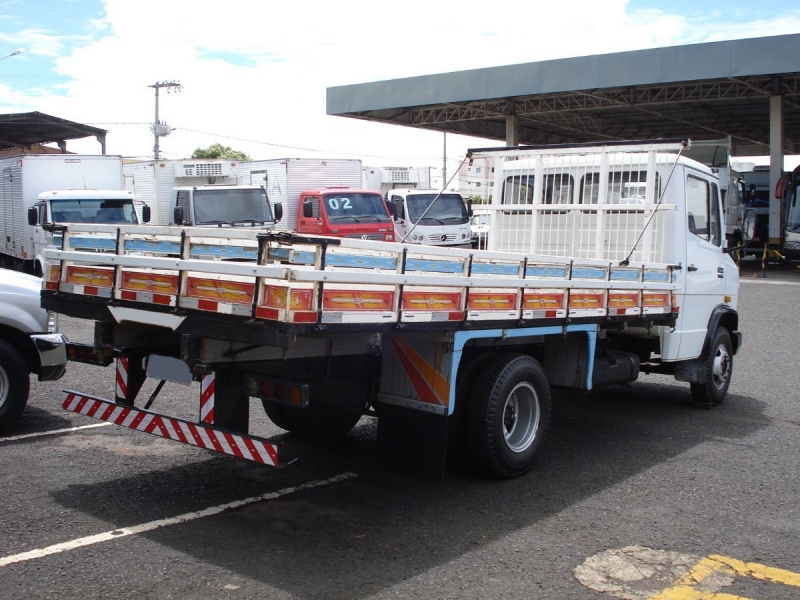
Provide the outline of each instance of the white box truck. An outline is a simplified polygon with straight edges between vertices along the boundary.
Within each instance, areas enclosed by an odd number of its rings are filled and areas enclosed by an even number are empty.
[[[124,190],[121,156],[99,155],[51,154],[47,155],[19,155],[0,159],[0,171],[2,175],[2,195],[0,199],[0,261],[4,267],[39,274],[41,266],[37,267],[34,248],[34,225],[29,223],[28,212],[38,201],[40,194],[47,191],[66,190]]]
[[[238,161],[211,159],[186,159],[184,160],[155,160],[131,162],[125,162],[122,166],[124,177],[124,189],[133,192],[138,200],[143,201],[152,207],[152,225],[170,225],[173,221],[173,212],[175,204],[173,188],[191,186],[234,185],[238,184],[238,169],[239,165]]]

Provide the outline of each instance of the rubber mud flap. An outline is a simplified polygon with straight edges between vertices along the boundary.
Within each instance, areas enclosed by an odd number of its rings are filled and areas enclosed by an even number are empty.
[[[440,480],[444,477],[447,443],[448,419],[446,415],[440,415],[388,404],[381,404],[378,409],[377,449],[379,461],[388,468],[402,474],[429,480]]]

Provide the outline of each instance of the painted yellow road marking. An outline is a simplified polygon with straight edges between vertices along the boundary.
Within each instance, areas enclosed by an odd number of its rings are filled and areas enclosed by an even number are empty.
[[[751,600],[744,597],[702,589],[702,584],[710,577],[717,574],[724,574],[743,577],[750,577],[758,580],[800,588],[800,574],[786,570],[755,563],[749,563],[736,559],[719,555],[711,555],[701,560],[673,586],[651,597],[650,600]]]
[[[700,556],[664,550],[658,550],[636,545],[606,550],[589,557],[573,571],[577,580],[588,588],[612,598],[628,600],[758,600],[724,592],[732,589],[737,582],[758,581],[768,585],[782,586],[784,593],[792,593],[800,599],[800,573],[719,555]]]

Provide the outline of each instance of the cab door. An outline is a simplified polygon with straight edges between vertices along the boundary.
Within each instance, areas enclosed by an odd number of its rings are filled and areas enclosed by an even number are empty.
[[[54,221],[48,214],[48,203],[44,201],[34,205],[37,213],[37,221],[32,230],[32,240],[35,258],[43,265],[43,253],[46,248],[55,246],[60,248],[61,244],[61,234],[56,238],[52,231],[48,231],[44,229],[43,224]]]
[[[685,176],[686,228],[687,248],[685,270],[685,293],[679,301],[680,314],[675,330],[681,334],[677,359],[693,358],[700,355],[705,340],[710,317],[714,308],[722,304],[730,304],[735,308],[739,274],[735,264],[725,250],[724,220],[718,183],[701,172],[687,171]]]

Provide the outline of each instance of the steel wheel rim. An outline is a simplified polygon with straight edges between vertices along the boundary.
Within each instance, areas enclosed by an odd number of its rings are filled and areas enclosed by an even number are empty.
[[[506,445],[512,452],[519,453],[523,452],[530,447],[536,436],[540,418],[540,409],[538,396],[532,385],[527,382],[521,382],[516,385],[507,397],[503,411],[503,433]]]
[[[712,378],[714,386],[718,389],[722,389],[725,385],[730,375],[731,367],[731,359],[727,349],[723,346],[719,346],[715,355],[712,368]]]

